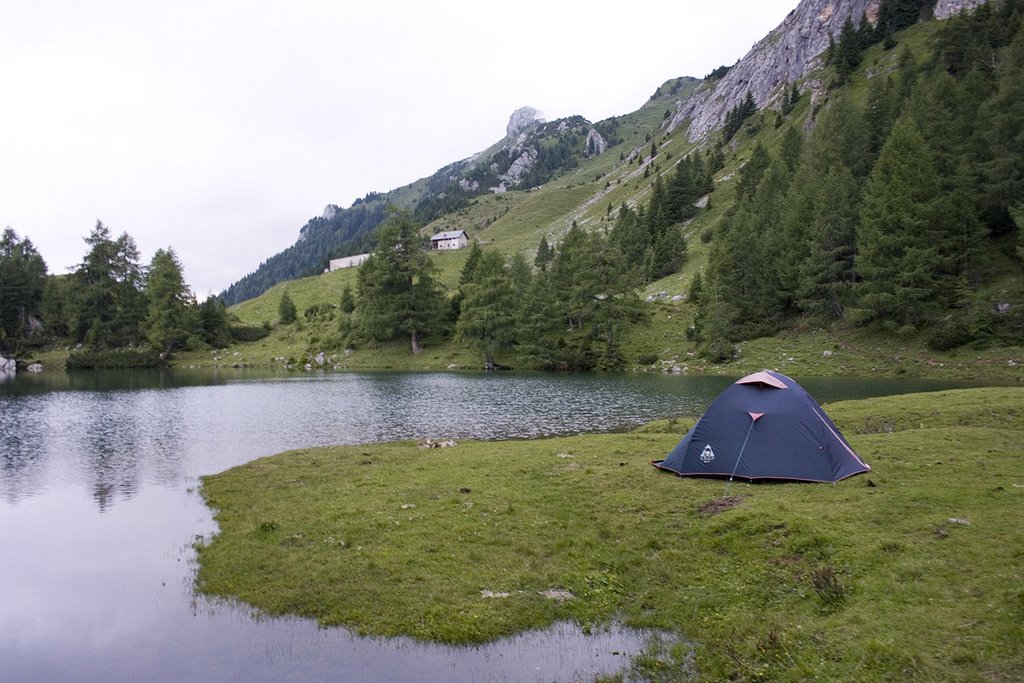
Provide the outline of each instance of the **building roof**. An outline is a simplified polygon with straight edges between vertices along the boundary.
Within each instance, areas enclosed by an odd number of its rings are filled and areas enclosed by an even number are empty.
[[[455,231],[447,231],[438,233],[431,238],[431,241],[436,241],[450,239],[455,239],[461,236],[465,236],[468,238],[464,230],[459,230]]]

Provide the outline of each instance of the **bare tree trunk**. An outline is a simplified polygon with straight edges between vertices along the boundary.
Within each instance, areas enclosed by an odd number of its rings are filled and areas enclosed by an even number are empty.
[[[422,349],[418,343],[416,331],[414,329],[411,336],[411,343],[412,351],[413,355],[417,355],[421,353]]]

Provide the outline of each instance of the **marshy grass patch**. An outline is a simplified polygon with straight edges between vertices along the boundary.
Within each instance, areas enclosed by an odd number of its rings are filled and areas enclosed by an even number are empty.
[[[837,483],[753,485],[734,481],[726,498],[723,481],[680,478],[650,466],[679,442],[681,425],[666,423],[632,433],[588,435],[524,441],[460,442],[454,448],[420,449],[415,441],[305,450],[273,456],[203,479],[202,490],[221,531],[199,547],[198,589],[210,594],[237,597],[271,614],[294,614],[376,635],[402,635],[448,643],[478,643],[567,620],[595,629],[614,621],[677,634],[691,645],[638,657],[632,665],[655,680],[681,680],[684,671],[703,679],[1012,680],[1024,667],[1024,511],[1024,389],[996,388],[933,393],[835,404],[827,409],[873,471]]]

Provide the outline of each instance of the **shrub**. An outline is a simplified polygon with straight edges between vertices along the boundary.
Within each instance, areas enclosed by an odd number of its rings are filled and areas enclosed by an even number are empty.
[[[967,326],[961,321],[955,320],[951,320],[942,323],[933,330],[927,339],[927,343],[930,348],[940,351],[946,351],[960,346],[971,340],[972,336]]]
[[[230,327],[231,338],[237,342],[251,342],[260,340],[269,335],[269,329],[267,325],[259,326],[252,326],[238,325]]]
[[[327,303],[318,303],[307,307],[304,311],[304,316],[308,321],[322,316],[330,318],[332,315],[335,307],[331,304]]]
[[[604,371],[618,371],[623,370],[626,366],[626,361],[618,347],[613,344],[608,344],[604,352],[597,361],[597,369]]]

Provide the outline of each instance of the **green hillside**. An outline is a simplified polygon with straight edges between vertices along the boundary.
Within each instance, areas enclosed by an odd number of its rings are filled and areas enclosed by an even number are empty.
[[[461,205],[420,226],[422,240],[442,230],[464,230],[483,252],[522,257],[532,266],[542,239],[558,254],[575,228],[590,236],[589,250],[623,252],[627,279],[642,309],[601,324],[598,305],[577,320],[568,312],[564,331],[548,328],[543,360],[525,350],[522,339],[494,346],[498,364],[520,368],[565,365],[566,351],[555,359],[558,344],[612,360],[614,368],[715,370],[718,362],[771,367],[799,355],[812,370],[826,374],[889,373],[1014,376],[1024,338],[1024,283],[1017,225],[1024,201],[1019,144],[1022,117],[1017,96],[1024,58],[1024,32],[1020,31],[1020,2],[1004,2],[949,21],[920,23],[883,40],[865,33],[853,47],[857,66],[848,68],[830,56],[824,69],[793,85],[781,108],[746,112],[728,140],[720,132],[694,146],[683,127],[666,134],[663,124],[695,80],[669,80],[638,111],[596,125],[614,133],[615,143],[598,156],[573,156],[572,167],[537,186],[460,198]],[[468,344],[455,309],[447,328],[426,337],[424,357],[409,357],[399,335],[389,340],[358,335],[359,309],[350,317],[337,310],[345,285],[359,293],[356,269],[280,283],[261,296],[230,308],[241,323],[273,327],[270,337],[240,351],[256,364],[328,354],[338,367],[479,367],[481,343]],[[677,231],[685,241],[685,254],[667,270],[628,256],[625,219],[651,227],[686,158],[711,175],[710,192],[680,220],[647,229]],[[477,283],[466,279],[467,250],[429,254],[442,292],[457,305]],[[394,203],[409,209],[413,220],[436,177],[405,187]],[[301,317],[296,326],[278,325],[276,311],[284,290],[295,300]],[[580,286],[578,271],[562,283],[543,284],[556,298]],[[916,146],[908,159],[898,157],[903,139]],[[887,191],[908,179],[931,185]],[[301,312],[316,306],[319,314],[304,320]],[[514,294],[525,302],[528,290],[522,284]],[[827,195],[846,186],[846,199]],[[697,278],[704,295],[692,299]]]

